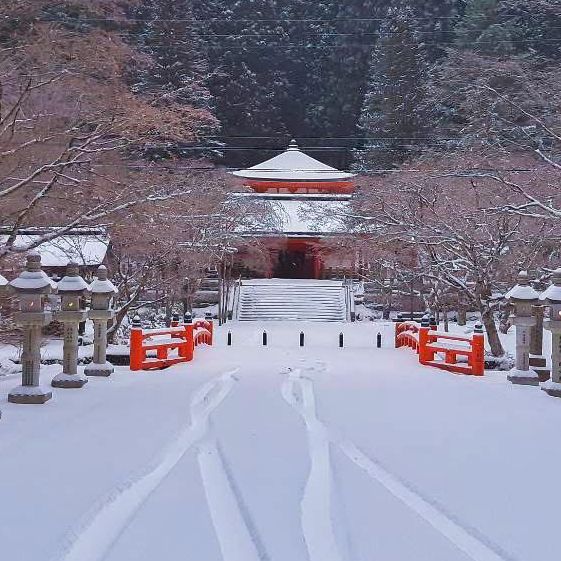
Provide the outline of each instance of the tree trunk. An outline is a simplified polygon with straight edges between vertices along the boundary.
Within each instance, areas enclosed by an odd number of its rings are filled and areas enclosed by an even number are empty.
[[[512,310],[512,306],[505,302],[501,307],[500,319],[499,326],[499,331],[503,334],[507,334],[511,326],[510,315]]]
[[[444,306],[443,311],[444,327],[444,331],[448,333],[449,331],[449,323],[448,310],[447,306]]]
[[[107,335],[107,340],[109,344],[114,344],[119,329],[123,321],[126,316],[128,311],[128,307],[122,308],[116,312],[112,325],[109,329]]]
[[[501,342],[495,321],[494,316],[491,310],[485,310],[482,314],[482,321],[484,325],[485,329],[487,333],[487,339],[493,356],[498,357],[503,356],[505,352]]]
[[[459,306],[457,314],[457,320],[458,326],[466,326],[467,322],[467,311],[465,307],[461,306]]]

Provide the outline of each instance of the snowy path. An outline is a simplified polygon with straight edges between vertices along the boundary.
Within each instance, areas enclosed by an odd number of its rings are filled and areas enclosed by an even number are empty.
[[[342,557],[335,537],[331,507],[332,483],[329,436],[327,431],[317,417],[315,397],[311,380],[303,378],[301,369],[296,369],[289,372],[287,380],[283,385],[282,391],[285,399],[304,419],[308,433],[311,466],[310,473],[301,505],[302,513],[302,527],[309,554],[310,561],[342,561]]]
[[[102,561],[112,545],[130,522],[134,515],[150,495],[154,491],[190,448],[204,437],[208,431],[208,419],[213,410],[217,408],[233,388],[235,381],[234,375],[238,369],[223,375],[216,380],[205,383],[194,395],[191,402],[191,421],[184,429],[177,439],[171,443],[160,459],[144,473],[124,484],[109,494],[107,498],[101,502],[100,507],[93,513],[90,521],[82,527],[74,529],[72,533],[76,535],[76,539],[61,556],[62,561]],[[205,472],[201,461],[201,469]],[[225,555],[225,560],[231,559]],[[251,561],[251,557],[246,558]]]
[[[225,347],[226,330],[219,331],[217,348],[201,350],[193,364],[161,372],[133,374],[121,367],[110,380],[93,380],[81,391],[56,391],[53,401],[43,407],[23,407],[0,402],[4,414],[0,424],[0,557],[16,561],[175,561],[179,559],[214,561],[495,561],[557,560],[555,536],[561,489],[550,476],[561,462],[557,428],[561,423],[561,403],[532,388],[513,387],[499,374],[476,380],[419,367],[410,352],[373,348],[378,326],[310,325],[304,350],[296,346],[300,326],[267,324],[270,347],[260,346],[263,325],[233,325],[235,347]],[[345,349],[337,348],[339,330],[345,330]],[[0,380],[3,395],[15,380]],[[48,368],[45,377],[55,375],[57,367]]]

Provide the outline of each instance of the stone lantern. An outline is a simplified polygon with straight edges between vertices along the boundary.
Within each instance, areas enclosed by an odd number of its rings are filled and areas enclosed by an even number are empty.
[[[44,325],[50,324],[52,318],[50,312],[45,311],[45,298],[54,288],[54,284],[41,269],[41,256],[34,252],[28,255],[25,270],[15,279],[9,283],[10,287],[19,296],[19,311],[15,316],[16,323],[23,327],[22,374],[22,385],[15,388],[9,392],[8,401],[12,403],[29,404],[42,404],[52,398],[52,392],[40,386],[40,359],[41,330]]]
[[[512,323],[516,326],[516,361],[515,366],[510,372],[507,379],[514,384],[529,385],[539,385],[539,376],[534,370],[530,370],[530,340],[531,328],[536,326],[536,319],[533,307],[539,303],[539,294],[530,286],[527,272],[521,271],[518,277],[518,284],[514,287],[506,294],[505,298],[513,307]]]
[[[88,284],[79,274],[79,266],[75,263],[69,263],[66,276],[61,279],[58,284],[58,292],[61,298],[61,309],[55,315],[56,319],[64,324],[63,363],[63,371],[52,379],[51,386],[59,388],[82,388],[87,382],[87,376],[78,373],[78,332],[80,322],[86,321],[87,313],[83,306],[84,298],[88,288]]]
[[[107,350],[107,331],[108,321],[114,318],[114,312],[111,308],[111,301],[118,292],[114,285],[108,278],[107,268],[103,265],[98,268],[96,281],[95,279],[88,288],[91,295],[91,306],[88,316],[94,323],[94,349],[93,362],[85,367],[84,373],[88,376],[101,376],[106,377],[111,375],[114,371],[113,365],[108,362],[106,358]]]
[[[552,285],[541,295],[540,299],[545,306],[549,306],[550,312],[549,319],[544,322],[545,328],[551,332],[552,336],[551,378],[552,379],[541,384],[541,389],[550,395],[556,397],[561,397],[561,269],[557,269],[552,276]]]

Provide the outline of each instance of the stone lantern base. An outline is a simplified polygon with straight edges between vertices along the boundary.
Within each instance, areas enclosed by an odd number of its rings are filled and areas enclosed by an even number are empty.
[[[561,398],[561,383],[556,383],[550,380],[541,384],[541,389],[551,396]]]
[[[530,354],[529,361],[530,369],[537,373],[539,378],[540,382],[544,382],[550,379],[550,370],[547,366],[546,358],[542,355],[536,355]]]
[[[84,370],[84,375],[88,376],[109,377],[114,371],[114,367],[111,363],[107,362],[105,364],[101,364],[91,363],[86,366]]]
[[[527,371],[521,370],[514,368],[508,374],[507,378],[511,383],[519,385],[523,385],[540,386],[540,380],[538,375],[535,371],[531,370]]]
[[[69,389],[82,388],[88,381],[87,377],[83,374],[70,374],[60,373],[52,379],[51,383],[52,387]]]
[[[25,404],[43,404],[52,398],[52,392],[40,386],[18,386],[10,391],[8,395],[8,400],[10,403]]]

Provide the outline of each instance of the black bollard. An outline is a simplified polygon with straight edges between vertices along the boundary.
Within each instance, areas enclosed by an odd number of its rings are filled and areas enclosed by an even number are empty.
[[[340,333],[339,338],[339,347],[342,348],[344,347],[344,334],[342,333]]]
[[[378,332],[376,340],[377,347],[379,350],[382,346],[382,334]]]
[[[300,347],[304,347],[305,345],[305,336],[304,332],[301,332],[300,335]]]
[[[227,338],[227,346],[232,346],[232,335],[231,331],[228,331]]]
[[[266,331],[264,331],[263,334],[263,346],[267,346],[268,342],[268,336]]]

